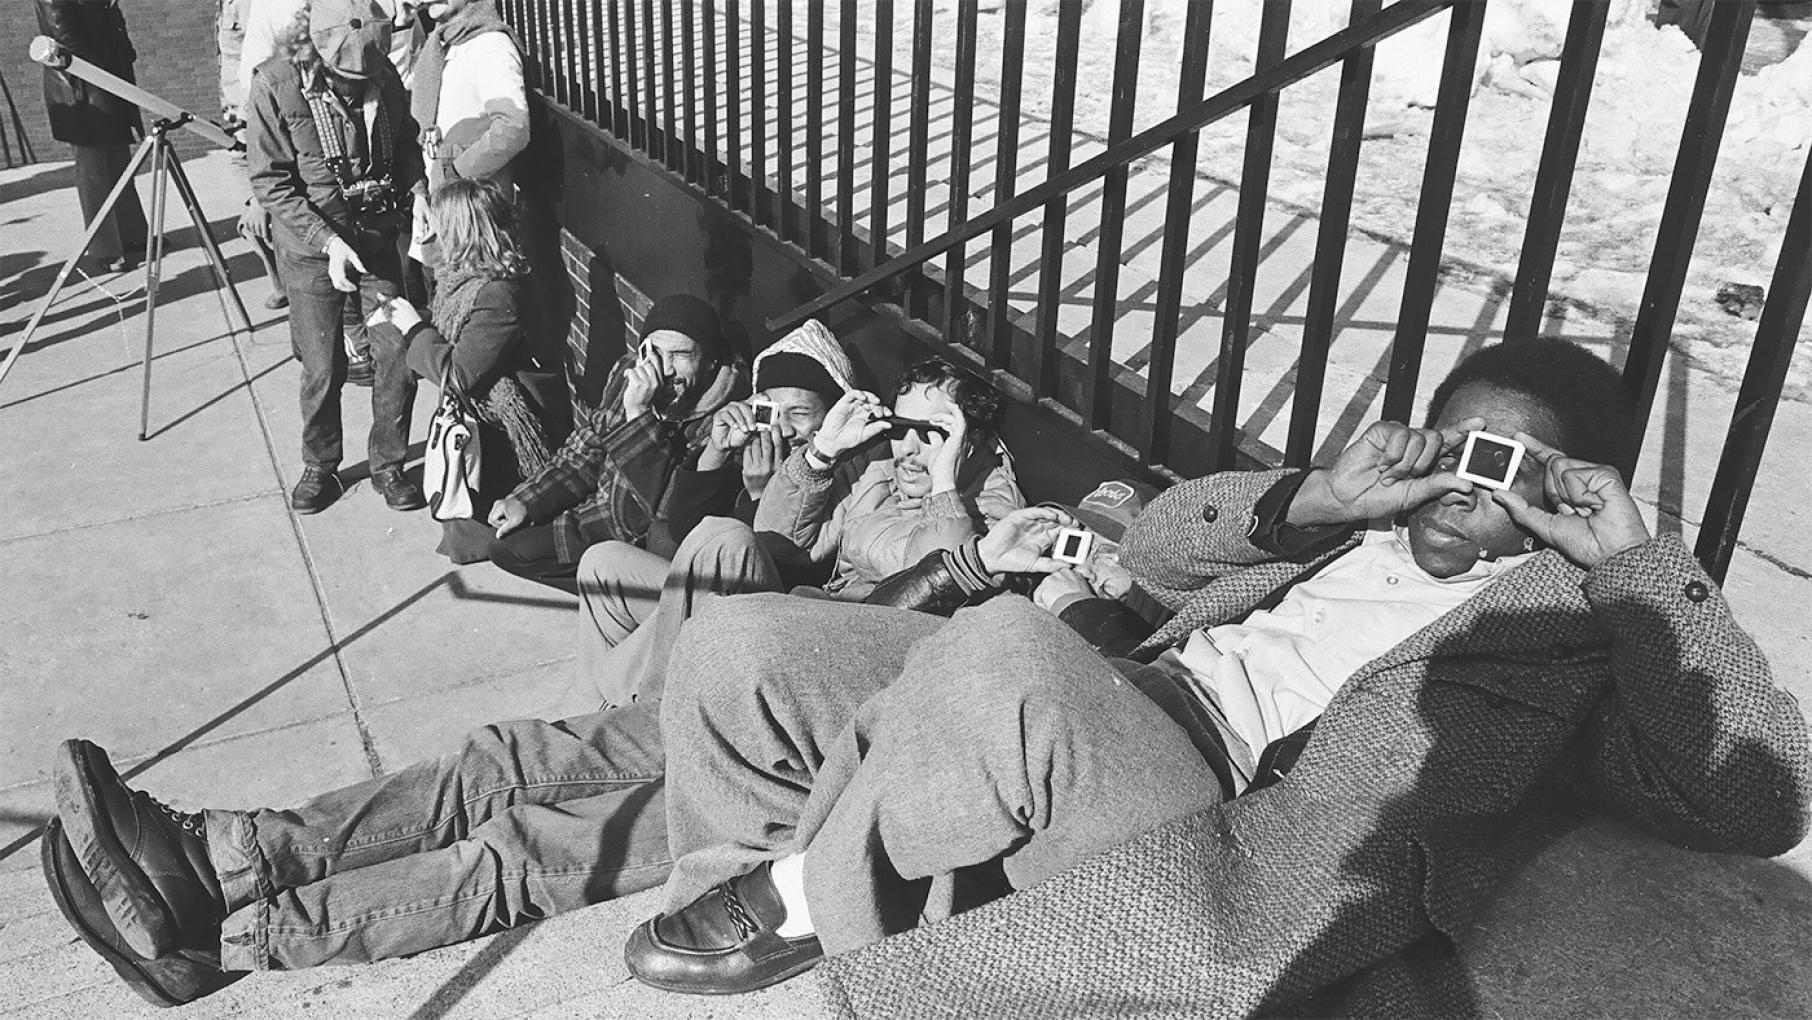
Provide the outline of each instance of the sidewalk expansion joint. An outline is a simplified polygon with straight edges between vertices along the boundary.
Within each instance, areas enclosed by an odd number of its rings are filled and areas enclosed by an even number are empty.
[[[283,505],[306,570],[329,645],[330,654],[347,700],[370,774],[375,778],[385,774],[382,762],[359,696],[353,684],[334,623],[319,570],[299,517],[286,499]],[[265,409],[253,377],[238,330],[232,330],[231,341],[280,493],[288,488]]]
[[[29,540],[103,527],[152,519],[157,517],[197,510],[208,509],[267,498],[273,494],[273,490],[264,490],[210,501],[176,506],[118,517],[73,524],[41,531],[0,538],[0,547]],[[280,488],[276,493],[281,494]]]

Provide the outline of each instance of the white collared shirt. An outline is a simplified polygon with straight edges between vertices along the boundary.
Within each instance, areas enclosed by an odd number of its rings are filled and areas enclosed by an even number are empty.
[[[1252,612],[1245,621],[1196,630],[1181,647],[1165,651],[1156,664],[1185,682],[1220,724],[1236,769],[1250,782],[1255,761],[1268,745],[1318,717],[1340,687],[1362,667],[1455,608],[1506,571],[1527,559],[1527,554],[1485,561],[1459,576],[1440,580],[1420,569],[1402,530],[1369,530],[1360,544],[1290,590],[1276,608]]]

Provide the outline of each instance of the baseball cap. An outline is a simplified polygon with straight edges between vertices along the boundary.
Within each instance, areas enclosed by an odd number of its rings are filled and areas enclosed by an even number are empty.
[[[392,33],[391,15],[374,0],[311,0],[309,7],[310,40],[328,69],[341,77],[363,81],[373,76],[382,64],[387,63]]]
[[[1159,490],[1153,486],[1132,480],[1109,480],[1099,485],[1074,506],[1053,503],[1044,505],[1056,506],[1069,512],[1091,531],[1113,542],[1121,542],[1127,528]]]

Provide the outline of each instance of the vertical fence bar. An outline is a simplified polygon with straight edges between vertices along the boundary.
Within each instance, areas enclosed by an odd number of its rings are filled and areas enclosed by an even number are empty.
[[[695,37],[697,27],[695,5],[691,0],[685,0],[681,6],[681,50],[683,61],[682,86],[684,90],[683,101],[682,173],[688,181],[700,181],[704,171],[701,167],[701,147],[699,141],[698,108],[698,90],[701,76],[708,77],[715,69],[706,69],[702,76],[697,57]]]
[[[1058,309],[1062,289],[1068,195],[1059,195],[1044,204],[1038,294],[1036,304],[1036,341],[1034,345],[1033,390],[1037,399],[1053,398],[1058,392],[1060,359],[1058,349]],[[1047,156],[1047,180],[1069,169],[1073,142],[1073,126],[1082,5],[1068,3],[1059,5],[1050,119],[1050,138]]]
[[[568,67],[572,80],[569,89],[570,106],[583,117],[587,115],[593,99],[591,92],[591,78],[587,69],[588,57],[587,53],[589,36],[584,24],[585,5],[571,0],[562,0],[564,26],[568,31],[567,41]]]
[[[1754,0],[1714,4],[1701,50],[1699,70],[1685,120],[1673,176],[1658,229],[1643,298],[1634,325],[1624,367],[1624,384],[1635,404],[1633,451],[1638,456],[1657,390],[1704,207],[1755,10]]]
[[[808,254],[816,258],[825,253],[822,225],[824,218],[823,184],[824,130],[824,0],[811,0],[807,8],[806,155],[805,183],[804,242]]]
[[[838,83],[838,153],[836,177],[836,264],[841,274],[852,275],[858,270],[851,243],[854,232],[854,223],[857,65],[856,60],[858,7],[855,0],[843,0],[839,8]]]
[[[1285,464],[1294,467],[1307,466],[1314,453],[1314,442],[1333,331],[1368,102],[1374,47],[1364,45],[1350,54],[1343,62],[1321,212],[1285,452]],[[1353,0],[1349,24],[1358,24],[1379,13],[1382,0]]]
[[[675,93],[677,81],[676,70],[676,47],[674,43],[673,2],[661,3],[661,35],[659,43],[662,71],[661,90],[663,143],[659,160],[671,169],[681,163],[682,158],[677,148],[677,101]],[[690,0],[684,0],[686,6],[690,7]]]
[[[1235,465],[1238,436],[1239,395],[1246,349],[1249,344],[1254,283],[1259,261],[1278,106],[1278,94],[1272,92],[1253,101],[1249,109],[1247,134],[1225,300],[1222,339],[1217,364],[1208,443],[1209,471],[1227,470]],[[1288,36],[1290,0],[1275,0],[1263,6],[1254,69],[1256,74],[1282,61]]]
[[[547,24],[549,42],[550,66],[552,70],[555,98],[562,105],[571,108],[571,77],[568,62],[570,38],[564,26],[565,14],[562,0],[547,0]]]
[[[706,193],[712,195],[727,194],[726,186],[720,177],[718,78],[720,66],[717,43],[718,19],[715,0],[701,0],[703,29],[702,50],[703,67],[704,107],[703,130],[704,139],[702,171]]]
[[[1085,418],[1091,428],[1106,429],[1111,410],[1112,346],[1115,318],[1119,307],[1117,294],[1129,169],[1123,164],[1110,168],[1104,176],[1092,320],[1089,333],[1088,375],[1089,381]],[[1137,93],[1138,71],[1143,31],[1143,0],[1122,0],[1117,34],[1115,65],[1108,137],[1110,146],[1131,136]]]
[[[1449,30],[1410,253],[1398,323],[1392,342],[1390,365],[1382,412],[1383,420],[1410,423],[1434,296],[1437,291],[1441,257],[1471,92],[1472,76],[1482,36],[1484,4],[1459,2],[1451,7]]]
[[[611,110],[615,134],[621,140],[630,142],[632,131],[631,105],[626,90],[626,70],[622,44],[622,30],[620,12],[621,0],[607,0],[606,12],[611,60]]]
[[[777,86],[776,162],[777,233],[783,241],[798,238],[797,221],[793,190],[794,144],[793,118],[794,114],[793,65],[793,0],[776,0]]]
[[[525,36],[528,40],[532,58],[525,70],[526,83],[545,91],[545,76],[544,72],[546,56],[545,45],[540,33],[539,18],[539,7],[542,0],[524,0],[522,15]]]
[[[641,99],[643,111],[645,143],[644,152],[652,159],[660,162],[666,141],[660,127],[657,86],[659,74],[656,52],[656,23],[653,0],[642,0],[640,20],[642,49],[641,54],[643,93]]]
[[[605,40],[602,9],[598,3],[586,6],[586,21],[589,56],[587,70],[589,117],[594,125],[607,129],[610,125],[604,104]]]
[[[1810,156],[1801,178],[1763,310],[1707,504],[1695,552],[1708,573],[1721,583],[1726,576],[1783,389],[1812,293],[1812,160]]]
[[[751,137],[750,174],[751,184],[751,206],[754,222],[758,225],[773,223],[766,181],[767,168],[766,25],[765,0],[750,0],[750,41],[751,105],[749,122]]]
[[[1594,74],[1609,8],[1609,0],[1576,0],[1567,30],[1546,136],[1531,200],[1526,231],[1506,321],[1505,337],[1512,340],[1534,337],[1539,333],[1546,306],[1548,290],[1593,84]]]
[[[979,7],[978,0],[958,0],[956,63],[953,102],[947,225],[952,229],[967,220],[975,104],[975,72]],[[966,327],[966,245],[958,243],[947,252],[945,266],[943,337],[946,343],[974,343]]]
[[[889,222],[892,121],[892,96],[893,0],[874,0],[873,106],[871,112],[870,208],[869,213],[870,269],[885,261],[889,247],[887,240]]]
[[[743,99],[747,91],[743,86],[742,69],[741,14],[739,0],[725,0],[724,28],[725,86],[725,194],[731,208],[746,210],[753,216],[751,200],[742,171],[744,163],[742,139],[742,119]]]
[[[1172,381],[1177,341],[1180,329],[1182,287],[1188,254],[1189,229],[1193,208],[1199,138],[1199,132],[1193,130],[1179,137],[1172,147],[1150,360],[1147,368],[1142,447],[1147,465],[1162,463],[1168,459],[1173,411]],[[1203,99],[1213,17],[1212,0],[1199,0],[1188,5],[1176,109],[1180,112]]]
[[[928,159],[931,48],[934,28],[932,0],[916,0],[914,12],[908,159],[908,183],[906,219],[906,248],[911,249],[925,238],[926,190]],[[905,306],[909,315],[921,315],[923,289],[917,285],[917,273],[906,281]]]
[[[640,114],[640,78],[642,71],[638,48],[636,16],[636,0],[624,0],[621,4],[621,18],[625,45],[626,89],[623,95],[623,101],[629,120],[630,131],[628,137],[632,148],[645,149],[647,145],[647,136],[651,126]]]
[[[1005,0],[1000,80],[1000,102],[997,132],[995,190],[994,201],[998,204],[1011,198],[1016,191],[1027,10],[1027,0]],[[1009,220],[996,227],[990,240],[988,367],[995,369],[1008,369],[1011,359],[1011,342],[1009,292],[1013,223]]]

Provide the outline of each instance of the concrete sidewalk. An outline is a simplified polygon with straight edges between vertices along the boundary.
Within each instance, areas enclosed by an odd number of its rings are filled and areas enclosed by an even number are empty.
[[[572,601],[483,565],[453,569],[432,553],[439,534],[424,514],[394,514],[362,483],[327,513],[303,519],[288,513],[285,494],[299,467],[295,366],[282,314],[259,309],[267,287],[241,241],[225,247],[258,331],[250,338],[229,338],[191,233],[167,260],[153,381],[152,439],[136,443],[143,276],[112,276],[71,286],[0,392],[0,705],[0,1014],[83,1017],[152,1014],[61,923],[37,874],[37,832],[53,808],[47,767],[55,741],[77,734],[102,743],[147,788],[182,807],[279,805],[440,752],[477,723],[558,711],[572,677]],[[1488,1008],[1497,1015],[1802,1016],[1812,1011],[1812,850],[1769,862],[1686,854],[1606,821],[1571,836],[1542,856],[1468,936],[1468,952]],[[253,976],[183,1011],[182,1016],[376,1016],[799,1017],[823,1014],[810,979],[742,999],[695,999],[652,991],[626,978],[620,952],[630,928],[657,908],[646,894],[477,942],[370,967]],[[1812,555],[1805,540],[1812,484],[1793,464],[1812,443],[1812,413],[1797,403],[1783,409],[1727,590],[1789,688],[1812,705]],[[0,347],[10,348],[81,228],[67,166],[51,164],[0,173]],[[1699,505],[1728,415],[1728,391],[1685,368],[1671,379],[1639,492],[1650,507]],[[219,154],[189,164],[218,237],[228,237],[246,187]],[[1369,375],[1377,352],[1340,344],[1329,391]],[[345,411],[351,458],[370,416],[362,391],[349,388]],[[1661,513],[1662,525],[1692,533],[1692,521]]]

